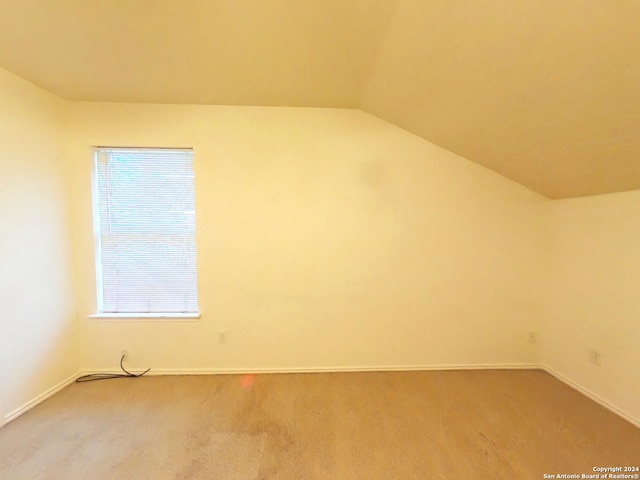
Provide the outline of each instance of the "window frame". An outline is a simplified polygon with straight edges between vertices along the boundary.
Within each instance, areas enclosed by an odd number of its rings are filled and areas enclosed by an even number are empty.
[[[195,284],[197,299],[197,310],[193,312],[103,312],[104,298],[104,288],[102,266],[102,237],[100,225],[100,200],[98,170],[99,154],[101,150],[138,150],[142,151],[159,150],[181,150],[190,151],[193,159],[195,155],[193,147],[169,147],[93,146],[91,153],[91,172],[92,220],[94,243],[95,291],[96,295],[95,313],[88,315],[88,318],[110,321],[181,321],[194,321],[201,318],[199,297],[200,298],[197,278]],[[196,275],[197,273],[197,259],[196,261]],[[194,180],[194,191],[195,189],[195,178]]]

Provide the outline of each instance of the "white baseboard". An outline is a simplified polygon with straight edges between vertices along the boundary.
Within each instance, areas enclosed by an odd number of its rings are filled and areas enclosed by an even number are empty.
[[[559,372],[547,366],[538,366],[543,370],[564,383],[619,416],[626,420],[640,429],[640,419],[637,418],[605,400],[601,397],[590,390],[571,380]]]
[[[2,427],[52,396],[75,381],[79,374],[74,374],[31,400],[20,407],[5,415]]]
[[[323,367],[277,367],[267,368],[263,367],[249,368],[191,369],[157,369],[153,368],[146,374],[150,376],[177,375],[204,375],[237,374],[255,373],[264,374],[293,373],[323,373],[394,371],[422,371],[445,370],[473,370],[506,369],[540,369],[540,365],[532,364],[446,364],[444,365],[404,365],[382,366],[345,366]],[[104,373],[123,373],[118,369],[93,369],[84,371],[81,374]],[[143,372],[146,368],[127,367],[128,370],[136,373]]]

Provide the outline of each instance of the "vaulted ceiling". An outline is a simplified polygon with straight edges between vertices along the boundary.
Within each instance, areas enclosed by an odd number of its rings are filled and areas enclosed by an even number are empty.
[[[640,188],[640,2],[631,0],[89,0],[3,0],[0,4],[0,65],[68,100],[361,108],[554,199]]]

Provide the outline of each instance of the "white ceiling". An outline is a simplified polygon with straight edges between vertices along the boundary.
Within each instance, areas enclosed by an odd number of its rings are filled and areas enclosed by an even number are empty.
[[[272,105],[361,108],[555,199],[640,188],[640,1],[631,0],[279,0],[2,0],[0,7],[0,65],[68,100],[255,105]]]
[[[339,107],[357,107],[396,3],[383,0],[2,0],[0,14],[0,65],[69,100],[138,102]]]

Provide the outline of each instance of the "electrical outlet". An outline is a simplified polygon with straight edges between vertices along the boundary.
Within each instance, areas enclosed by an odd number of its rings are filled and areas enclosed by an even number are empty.
[[[588,354],[588,356],[589,362],[599,367],[601,366],[602,361],[602,357],[601,353],[592,349],[589,349]]]
[[[528,333],[528,343],[533,344],[537,342],[537,333],[532,331]]]
[[[221,344],[226,344],[227,342],[227,331],[219,331],[218,334],[218,343]]]
[[[125,357],[125,358],[128,357],[128,350],[124,349],[122,349],[120,353],[120,358]]]

